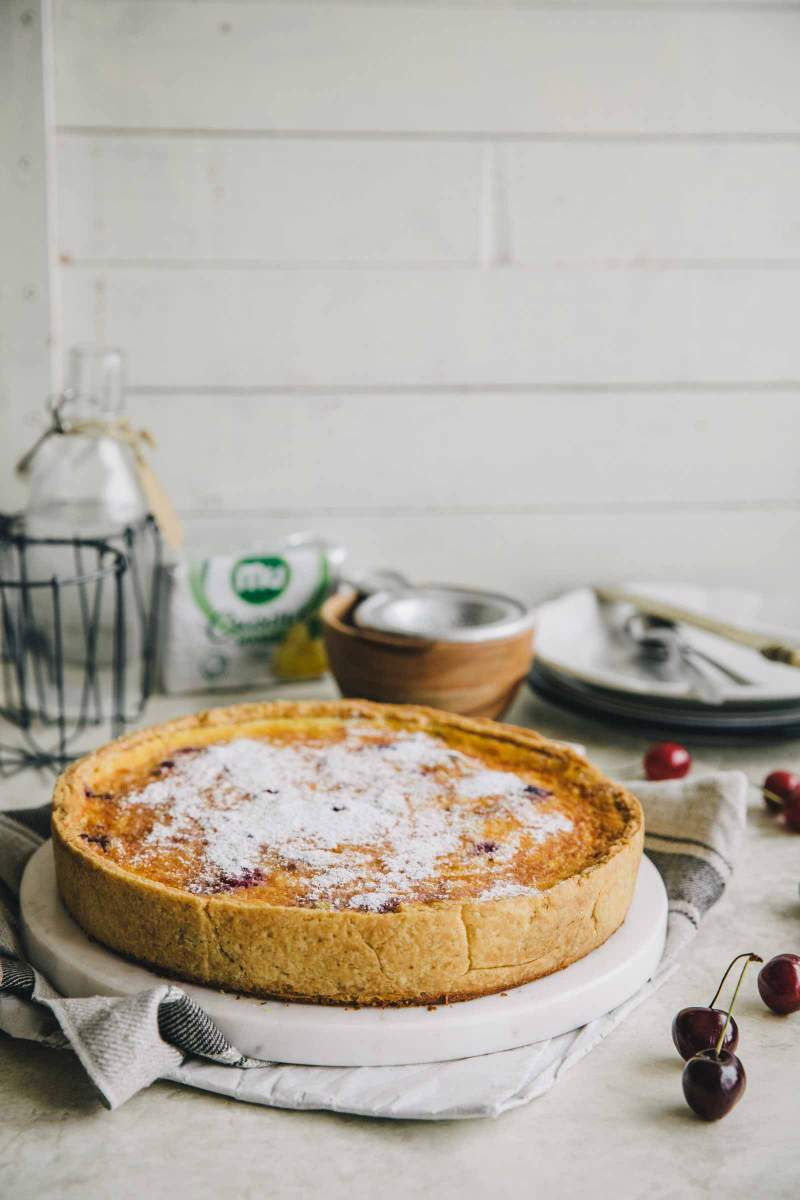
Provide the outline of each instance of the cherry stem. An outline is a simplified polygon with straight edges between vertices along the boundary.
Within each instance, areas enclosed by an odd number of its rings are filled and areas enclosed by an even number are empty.
[[[784,808],[784,800],[775,793],[765,788],[761,788],[762,794],[766,799],[771,801],[779,807]]]
[[[715,1048],[715,1054],[719,1056],[732,1015],[738,993],[744,978],[745,973],[750,962],[764,962],[761,957],[753,953],[748,953],[746,956],[742,955],[736,957],[747,957],[743,966],[732,997],[720,1035]]]
[[[726,981],[729,974],[732,969],[737,962],[744,958],[750,959],[749,953],[744,953],[736,956],[730,963],[726,969],[721,979],[717,989],[708,1007],[713,1009]]]

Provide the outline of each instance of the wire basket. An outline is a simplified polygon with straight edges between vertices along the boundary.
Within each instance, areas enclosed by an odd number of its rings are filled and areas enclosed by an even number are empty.
[[[68,762],[104,740],[118,735],[140,716],[153,687],[156,654],[161,543],[156,522],[150,517],[109,539],[31,537],[25,534],[16,518],[0,517],[0,776],[9,776],[29,765],[58,771]]]

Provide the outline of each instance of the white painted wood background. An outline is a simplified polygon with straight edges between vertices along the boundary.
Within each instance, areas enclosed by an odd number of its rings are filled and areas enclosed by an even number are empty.
[[[796,589],[800,580],[800,445],[800,6],[768,0],[583,2],[263,2],[259,0],[5,0],[0,19],[13,103],[2,118],[11,222],[4,221],[4,322],[0,432],[0,503],[17,503],[9,465],[32,434],[42,394],[74,341],[98,340],[120,345],[130,357],[130,415],[159,438],[158,460],[197,548],[250,544],[302,526],[343,539],[357,559],[401,567],[413,575],[491,584],[537,598],[575,580],[613,576],[688,577]]]

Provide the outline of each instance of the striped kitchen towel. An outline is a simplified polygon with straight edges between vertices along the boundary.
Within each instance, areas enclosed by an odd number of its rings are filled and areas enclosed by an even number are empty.
[[[664,955],[652,979],[619,1008],[573,1032],[514,1050],[450,1062],[399,1067],[324,1068],[267,1064],[240,1054],[182,988],[165,983],[128,998],[61,998],[42,975],[26,962],[17,934],[15,903],[24,867],[46,831],[47,814],[41,810],[0,816],[0,879],[7,889],[7,903],[0,889],[0,1029],[8,1034],[74,1050],[106,1106],[112,1109],[160,1077],[257,1104],[294,1109],[321,1109],[387,1118],[430,1120],[495,1116],[538,1097],[617,1026],[672,973],[710,908],[721,898],[732,870],[745,822],[746,779],[740,772],[718,772],[666,783],[625,782],[643,803],[646,822],[646,851],[664,879],[670,903]]]

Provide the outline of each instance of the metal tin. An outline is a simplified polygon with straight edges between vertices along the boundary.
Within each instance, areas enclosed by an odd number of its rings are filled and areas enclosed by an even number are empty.
[[[464,643],[473,643],[511,637],[533,626],[534,613],[520,602],[501,594],[446,585],[424,585],[374,593],[361,602],[353,612],[353,621],[358,626],[396,635]]]

